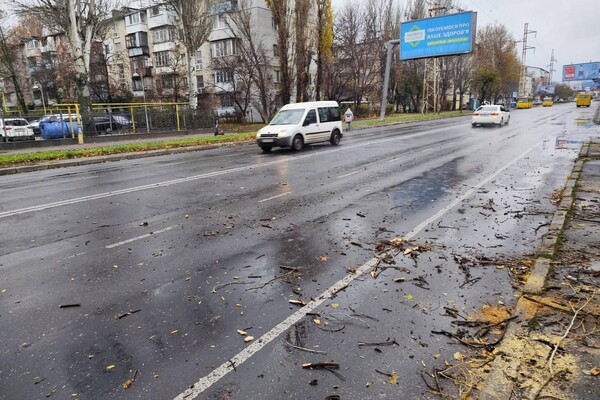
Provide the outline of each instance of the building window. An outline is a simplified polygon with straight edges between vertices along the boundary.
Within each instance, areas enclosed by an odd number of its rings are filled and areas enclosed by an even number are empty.
[[[196,70],[201,70],[203,69],[202,60],[202,52],[199,50],[198,49],[195,53],[195,66]]]
[[[220,14],[215,16],[213,27],[214,30],[221,29],[223,29],[227,27],[226,16],[226,14]]]
[[[217,83],[221,83],[232,82],[233,80],[233,75],[231,72],[227,71],[216,71],[214,77],[216,85]]]
[[[154,63],[156,67],[162,67],[170,65],[171,58],[170,53],[169,51],[163,51],[159,52],[155,52],[154,55]]]
[[[127,35],[125,39],[126,39],[126,46],[127,48],[131,48],[136,47],[136,39],[135,34],[129,34],[131,35]]]
[[[152,32],[152,37],[153,43],[157,44],[158,43],[162,43],[166,42],[173,41],[174,37],[174,33],[172,29],[160,29],[162,30],[157,30]]]
[[[113,30],[114,28],[114,36],[117,37],[119,36],[119,27],[118,23],[114,23]]]
[[[280,71],[276,70],[275,69],[273,77],[273,81],[276,83],[280,83]]]
[[[115,45],[115,52],[120,52],[122,50],[122,46],[120,42],[116,42]]]
[[[197,76],[196,75],[197,87],[200,88],[204,88],[204,77],[201,75]]]
[[[39,47],[39,42],[37,39],[33,39],[28,41],[26,46],[28,50],[30,50],[35,49]]]
[[[38,64],[37,62],[37,58],[35,57],[28,57],[27,60],[29,68],[36,68]]]
[[[233,55],[236,55],[237,53],[236,43],[234,39],[226,39],[224,40],[216,41],[211,44],[211,49],[212,57],[214,58]]]
[[[280,55],[279,56],[280,51],[279,53],[279,48],[277,44],[274,44],[273,47],[273,53],[274,57],[279,57]]]
[[[160,7],[158,6],[153,6],[151,9],[151,15],[152,17],[160,15]]]
[[[144,12],[139,12],[128,15],[126,18],[127,24],[130,25],[141,23],[145,23],[146,18]]]

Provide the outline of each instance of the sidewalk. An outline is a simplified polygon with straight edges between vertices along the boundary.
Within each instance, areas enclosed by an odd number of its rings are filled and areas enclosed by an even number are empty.
[[[539,257],[518,302],[514,314],[519,318],[510,324],[500,345],[492,352],[496,355],[478,398],[484,400],[533,399],[600,399],[600,393],[600,209],[600,143],[589,143],[584,145],[563,193],[562,200],[538,251]]]

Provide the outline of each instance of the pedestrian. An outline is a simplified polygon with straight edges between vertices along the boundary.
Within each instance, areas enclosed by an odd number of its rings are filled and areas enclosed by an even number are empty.
[[[344,114],[344,116],[346,124],[346,130],[349,131],[350,131],[351,125],[351,123],[353,119],[353,114],[351,109],[349,107]]]

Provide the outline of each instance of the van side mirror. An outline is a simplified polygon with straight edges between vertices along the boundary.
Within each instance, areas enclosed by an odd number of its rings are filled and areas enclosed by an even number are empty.
[[[303,123],[303,126],[307,126],[311,124],[311,121],[309,119],[305,119]]]

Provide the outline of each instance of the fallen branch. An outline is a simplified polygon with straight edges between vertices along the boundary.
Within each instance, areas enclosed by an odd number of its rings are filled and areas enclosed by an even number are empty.
[[[324,368],[339,369],[339,363],[335,362],[318,362],[314,363],[304,363],[302,364],[302,368],[309,368],[313,369]]]
[[[276,280],[285,278],[293,274],[298,272],[297,268],[296,270],[291,270],[288,272],[284,274],[275,277],[269,280],[262,285],[246,289],[246,291],[252,290],[261,289],[265,287]]]
[[[116,315],[115,318],[117,320],[119,320],[128,316],[136,313],[141,311],[141,309],[137,309],[135,310],[129,310],[129,311],[125,313],[120,315]]]
[[[554,302],[556,304],[551,304],[544,301],[533,296],[528,295],[524,295],[523,297],[528,300],[542,305],[545,306],[565,312],[569,312],[567,313],[573,312],[573,310],[560,303]],[[595,317],[599,317],[600,315],[597,314],[593,312],[586,312],[580,311],[581,314],[586,315],[590,315]]]

